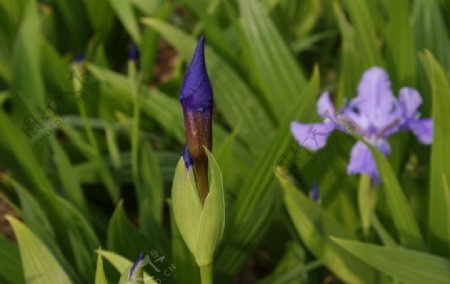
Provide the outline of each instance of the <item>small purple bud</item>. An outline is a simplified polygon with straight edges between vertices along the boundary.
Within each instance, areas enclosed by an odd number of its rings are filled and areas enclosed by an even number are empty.
[[[84,53],[82,52],[80,52],[76,54],[74,60],[75,63],[81,63],[84,59]]]
[[[128,54],[128,57],[130,60],[137,61],[139,60],[139,50],[136,44],[135,43],[131,43]]]
[[[189,169],[193,164],[193,162],[189,155],[187,144],[184,147],[183,154],[183,158],[185,165],[186,169]]]
[[[204,44],[205,40],[203,36],[201,36],[198,42],[189,66],[184,78],[179,98],[184,110],[188,111],[205,113],[209,113],[212,111],[213,93],[211,84],[207,72],[204,53]]]
[[[318,202],[320,198],[320,194],[318,186],[318,183],[315,181],[313,181],[310,193],[310,196],[313,201],[317,203]]]
[[[133,274],[140,264],[144,258],[144,253],[142,252],[141,251],[138,257],[131,267],[128,274],[128,280],[132,280]]]

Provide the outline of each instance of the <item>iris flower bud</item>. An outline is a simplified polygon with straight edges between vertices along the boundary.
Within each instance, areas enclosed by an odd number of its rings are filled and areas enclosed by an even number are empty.
[[[210,150],[212,147],[212,116],[213,94],[212,87],[206,69],[204,53],[204,37],[202,36],[198,42],[189,66],[184,78],[179,99],[183,109],[185,129],[188,153],[193,162],[194,170],[201,200],[204,201],[208,193],[208,177],[207,173],[208,165],[208,160],[203,146]]]
[[[130,48],[129,46],[128,57],[129,59],[134,61],[138,61],[139,57],[139,51],[137,45],[135,43],[131,43]]]

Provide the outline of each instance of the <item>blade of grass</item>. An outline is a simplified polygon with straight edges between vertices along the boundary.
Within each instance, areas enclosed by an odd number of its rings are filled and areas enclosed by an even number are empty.
[[[319,86],[319,76],[318,69],[316,69],[308,86],[302,90],[302,92],[291,105],[281,123],[282,127],[279,128],[270,144],[256,163],[259,167],[254,167],[250,172],[244,181],[239,191],[232,209],[228,215],[227,223],[221,249],[218,255],[216,266],[219,270],[221,277],[234,277],[245,259],[257,242],[263,231],[259,231],[266,226],[270,217],[274,215],[273,212],[266,210],[274,210],[279,196],[278,192],[273,192],[273,184],[274,180],[273,169],[281,155],[286,151],[292,138],[290,134],[289,127],[290,121],[301,118],[305,120],[307,111],[312,108]]]
[[[293,186],[281,169],[277,169],[276,174],[279,183],[283,186],[285,203],[290,216],[298,233],[309,250],[343,281],[349,283],[375,283],[375,271],[365,264],[340,248],[329,239],[329,235],[338,235],[345,238],[354,238],[351,234],[330,215],[327,213],[310,199]]]
[[[26,283],[35,284],[44,284],[57,282],[60,283],[73,283],[57,261],[45,245],[25,225],[16,219],[8,215],[7,218],[14,230],[18,242]],[[41,260],[45,258],[45,262]]]
[[[420,284],[437,283],[447,283],[450,278],[450,262],[446,259],[426,253],[401,248],[385,247],[332,237],[333,241],[363,261],[381,271],[399,280],[404,283],[415,283]]]
[[[448,136],[450,132],[450,86],[444,70],[429,51],[426,51],[421,55],[432,90],[432,115],[434,124],[433,127],[433,142],[431,150],[430,175],[428,220],[429,240],[432,252],[448,257],[448,248],[450,244],[449,227],[448,213],[450,209],[450,204],[446,198],[445,187],[442,182],[443,179],[450,181],[450,169],[449,165],[450,157],[450,150],[448,146]]]
[[[122,24],[136,44],[139,44],[141,40],[141,36],[139,30],[138,24],[133,10],[132,1],[124,0],[108,0],[115,13],[120,20]]]
[[[368,145],[376,161],[378,169],[380,173],[381,179],[383,181],[384,191],[382,192],[386,197],[389,209],[392,215],[393,221],[396,227],[398,235],[400,239],[400,243],[408,247],[423,250],[424,248],[424,242],[420,230],[416,221],[411,207],[404,192],[403,191],[390,163],[382,153],[376,148],[371,145],[367,144]]]
[[[252,61],[257,67],[250,70],[257,72],[258,85],[263,89],[268,106],[276,116],[277,121],[281,121],[293,100],[299,96],[300,90],[305,87],[306,81],[297,61],[282,39],[280,33],[276,30],[275,26],[259,1],[253,0],[239,0],[239,6],[241,14],[242,27],[248,39],[248,43],[252,51],[253,59]]]

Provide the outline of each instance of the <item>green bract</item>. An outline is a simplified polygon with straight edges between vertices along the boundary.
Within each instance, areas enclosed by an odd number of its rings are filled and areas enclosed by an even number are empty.
[[[212,264],[215,250],[222,236],[225,222],[225,211],[223,185],[221,171],[216,161],[210,152],[205,148],[209,161],[210,181],[209,192],[202,206],[198,193],[194,175],[193,168],[186,169],[182,157],[179,161],[175,173],[172,189],[172,194],[173,210],[177,226],[184,240],[199,266],[206,266]]]

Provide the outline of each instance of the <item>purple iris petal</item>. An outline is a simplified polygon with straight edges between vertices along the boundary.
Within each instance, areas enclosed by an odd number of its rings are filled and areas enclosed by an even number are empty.
[[[297,122],[292,122],[290,126],[291,132],[294,137],[299,144],[301,146],[313,151],[316,151],[324,147],[326,143],[328,137],[335,128],[335,126],[332,122],[324,123],[315,123],[305,124]]]
[[[431,118],[427,118],[423,119],[418,119],[411,121],[408,125],[410,129],[421,143],[424,144],[428,145],[432,143],[433,139],[433,119]]]
[[[328,91],[326,91],[322,93],[317,102],[317,112],[324,120],[328,119],[336,113],[335,108],[333,105]]]
[[[369,175],[372,179],[374,183],[379,183],[380,179],[373,156],[368,147],[363,143],[363,142],[359,141],[352,147],[350,161],[347,167],[347,171],[349,175],[358,173],[360,174],[364,173]]]
[[[417,111],[418,107],[422,104],[422,99],[420,95],[417,90],[407,87],[405,87],[400,89],[399,94],[399,102],[403,109],[403,114],[406,119],[410,119],[415,117],[417,115]]]
[[[359,118],[367,124],[365,125],[360,125],[369,132],[375,132],[390,128],[391,125],[401,118],[401,114],[399,110],[397,99],[393,96],[390,86],[390,82],[388,76],[384,70],[379,67],[373,67],[366,71],[363,75],[358,87],[358,96],[351,101],[350,104],[351,109],[357,109],[357,112],[361,118]]]
[[[202,35],[198,42],[189,66],[184,78],[179,99],[183,107],[186,111],[199,112],[211,112],[213,97],[212,87],[207,73],[204,55],[204,38]]]

